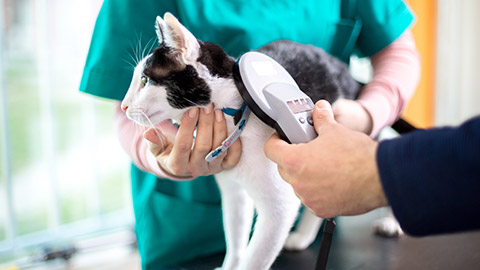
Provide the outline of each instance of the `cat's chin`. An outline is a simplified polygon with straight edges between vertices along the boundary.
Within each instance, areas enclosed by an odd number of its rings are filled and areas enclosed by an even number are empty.
[[[147,120],[148,124],[147,125],[153,124],[154,125],[155,125],[168,119],[168,118],[165,113],[166,112],[160,111],[154,113],[150,115],[149,115]]]

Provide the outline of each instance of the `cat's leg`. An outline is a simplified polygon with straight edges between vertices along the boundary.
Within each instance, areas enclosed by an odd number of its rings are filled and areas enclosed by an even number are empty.
[[[285,243],[284,247],[285,249],[294,251],[306,249],[315,239],[321,226],[323,219],[314,215],[314,214],[307,209],[304,209],[301,216],[299,221],[295,230],[290,233]]]
[[[257,214],[257,218],[254,231],[245,255],[242,259],[239,270],[265,270],[269,269],[280,252],[297,215],[300,203],[298,199],[293,193],[289,194],[277,194],[278,198],[265,197],[260,201],[256,198],[254,198]]]
[[[387,216],[382,218],[375,221],[373,225],[373,229],[375,234],[381,236],[389,238],[393,238],[402,236],[404,233],[400,226],[400,225],[394,216],[392,211],[390,207],[387,207]]]
[[[220,269],[225,270],[231,270],[238,269],[238,265],[246,250],[252,226],[254,209],[253,202],[243,187],[230,178],[218,177],[217,175],[217,182],[221,192],[222,198],[222,208],[224,228],[227,248],[226,255],[223,263]]]

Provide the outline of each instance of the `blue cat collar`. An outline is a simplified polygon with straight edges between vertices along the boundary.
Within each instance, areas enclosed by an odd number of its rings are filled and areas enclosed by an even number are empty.
[[[221,110],[226,114],[236,118],[234,119],[236,127],[232,133],[223,141],[221,145],[214,150],[209,153],[205,158],[206,162],[211,162],[224,152],[238,139],[246,124],[250,114],[250,109],[244,103],[240,109],[224,108]]]

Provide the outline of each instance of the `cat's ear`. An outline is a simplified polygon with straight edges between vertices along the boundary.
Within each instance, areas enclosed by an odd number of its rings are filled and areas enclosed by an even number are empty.
[[[165,44],[165,33],[167,33],[168,29],[166,24],[164,20],[159,16],[157,16],[156,19],[155,27],[157,36],[158,38],[159,45],[161,46]]]
[[[179,51],[180,51],[185,62],[185,63],[189,63],[194,62],[198,59],[200,52],[200,46],[198,41],[193,34],[176,19],[172,14],[167,12],[164,16],[164,22],[168,27],[168,31],[171,31],[170,36],[172,40],[167,39],[166,41],[168,45],[172,46]],[[171,40],[174,44],[168,44]],[[163,32],[164,40],[165,38],[165,32]]]

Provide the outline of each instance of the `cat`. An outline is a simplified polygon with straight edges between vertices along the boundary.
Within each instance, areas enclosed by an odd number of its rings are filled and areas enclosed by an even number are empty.
[[[322,220],[305,210],[295,232],[289,233],[296,219],[301,204],[290,185],[281,179],[275,164],[266,157],[263,151],[265,142],[275,131],[251,114],[240,136],[242,143],[241,159],[235,167],[215,175],[222,197],[222,207],[227,250],[221,270],[258,270],[269,269],[284,246],[290,249],[304,249],[314,240]],[[163,19],[158,16],[155,23],[159,46],[136,65],[131,84],[122,103],[128,118],[142,125],[155,124],[168,119],[179,122],[185,112],[194,106],[205,107],[213,103],[216,109],[242,107],[243,101],[235,85],[232,70],[236,61],[219,46],[210,42],[197,40],[172,14],[166,13]],[[279,62],[292,76],[303,91],[314,101],[325,99],[331,103],[340,98],[355,99],[361,86],[349,74],[348,66],[319,48],[290,41],[275,41],[256,50],[267,55]],[[235,127],[233,118],[227,117],[227,128],[230,134]],[[249,241],[255,208],[257,215],[254,231]]]

